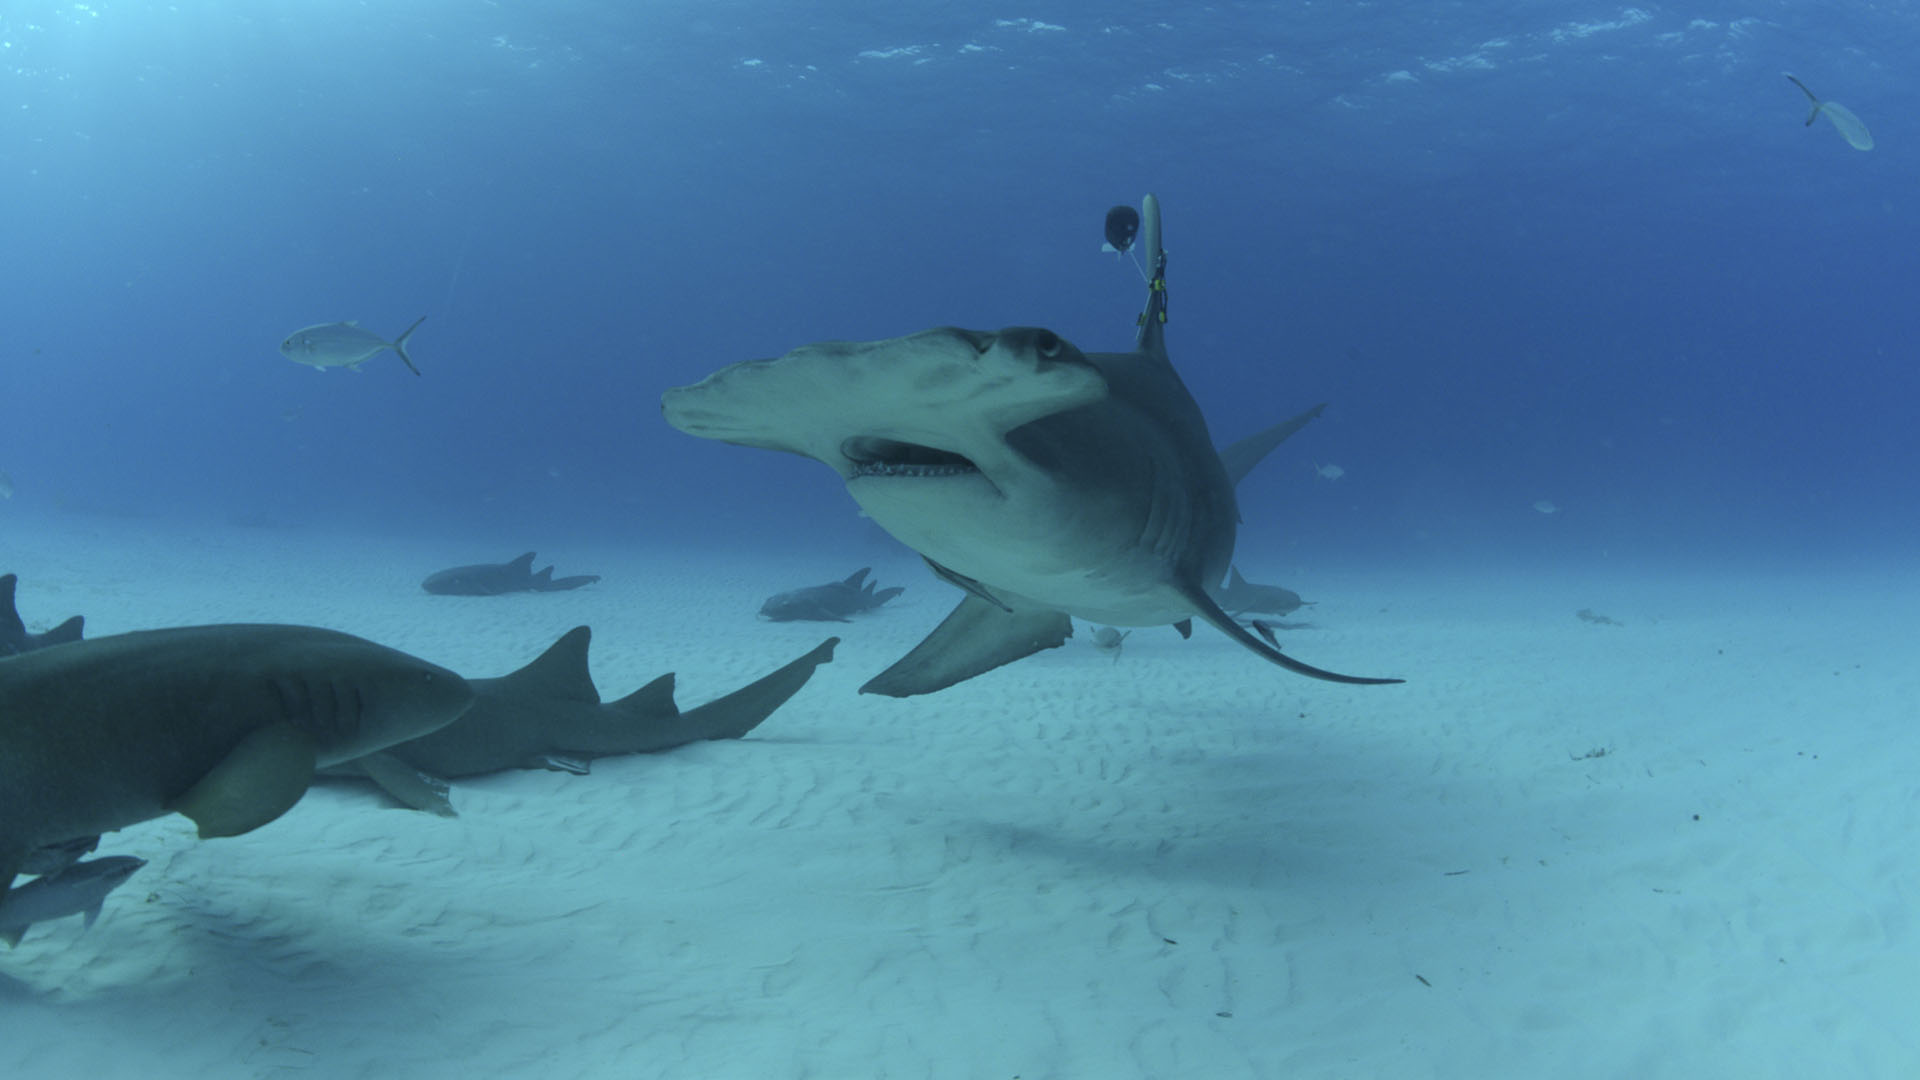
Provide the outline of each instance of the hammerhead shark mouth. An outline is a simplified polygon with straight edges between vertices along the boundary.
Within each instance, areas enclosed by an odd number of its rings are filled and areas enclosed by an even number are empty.
[[[1234,621],[1207,592],[1230,568],[1238,523],[1234,483],[1266,453],[1313,416],[1317,409],[1217,453],[1200,410],[1168,360],[1164,342],[1165,294],[1158,203],[1149,195],[1143,202],[1141,244],[1154,283],[1133,351],[1086,354],[1050,330],[1026,326],[987,331],[940,327],[888,340],[807,344],[777,358],[737,363],[662,396],[663,415],[676,428],[699,437],[809,456],[835,469],[869,518],[923,556],[939,577],[967,591],[959,607],[920,645],[861,690],[899,697],[933,692],[1067,640],[1074,616],[1112,626],[1189,625],[1197,616],[1273,663],[1320,680],[1359,684],[1401,681],[1342,675],[1298,661]]]
[[[840,450],[851,466],[850,478],[940,478],[980,474],[979,466],[963,455],[930,446],[874,436],[862,436],[844,440]]]

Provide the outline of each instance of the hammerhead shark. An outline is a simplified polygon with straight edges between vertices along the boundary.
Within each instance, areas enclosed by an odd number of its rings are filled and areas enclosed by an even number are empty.
[[[574,589],[599,581],[599,575],[578,575],[554,579],[552,566],[548,566],[536,573],[531,569],[536,553],[527,552],[507,563],[466,565],[443,570],[430,575],[421,583],[426,592],[445,595],[486,596],[525,591],[561,591]]]
[[[16,603],[17,575],[10,573],[0,575],[0,657],[82,639],[84,616],[74,616],[40,634],[28,632],[18,613]]]
[[[696,741],[739,738],[750,732],[805,684],[819,665],[830,661],[840,638],[830,638],[803,656],[742,689],[683,713],[674,704],[674,674],[663,675],[618,701],[602,704],[588,667],[589,627],[572,628],[530,664],[503,677],[470,680],[475,704],[457,721],[436,731],[326,770],[329,775],[360,775],[372,780],[405,806],[453,817],[446,780],[519,768],[549,768],[583,775],[594,757],[665,750]]]
[[[303,796],[317,767],[362,756],[449,724],[472,704],[473,691],[459,674],[344,632],[297,626],[234,624],[142,631],[70,643],[0,659],[0,905],[22,869],[58,866],[69,849],[101,834],[176,812],[194,821],[202,838],[239,835],[275,820]]]
[[[1158,200],[1147,195],[1137,247],[1151,270],[1149,299],[1132,352],[1086,354],[1049,329],[1024,327],[982,332],[944,326],[885,341],[813,343],[774,359],[740,362],[663,395],[663,414],[671,425],[694,436],[808,456],[834,468],[867,516],[924,557],[936,575],[967,592],[957,608],[919,645],[860,690],[898,697],[934,692],[1045,648],[1058,647],[1072,634],[1071,617],[1117,626],[1175,625],[1186,631],[1197,616],[1272,663],[1317,679],[1358,684],[1400,682],[1338,674],[1295,660],[1233,620],[1206,591],[1229,569],[1239,520],[1233,480],[1282,438],[1216,453],[1200,410],[1169,361],[1163,334],[1167,310]]]

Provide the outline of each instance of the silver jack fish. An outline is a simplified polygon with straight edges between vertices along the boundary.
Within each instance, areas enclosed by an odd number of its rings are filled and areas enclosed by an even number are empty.
[[[409,337],[426,317],[422,317],[391,342],[349,321],[310,326],[293,332],[279,346],[281,354],[292,361],[321,369],[343,367],[355,370],[362,364],[391,348],[417,377],[420,373],[407,352],[406,343]]]

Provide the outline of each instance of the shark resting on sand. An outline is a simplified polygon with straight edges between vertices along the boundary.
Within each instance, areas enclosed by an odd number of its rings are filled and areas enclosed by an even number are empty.
[[[279,625],[219,625],[136,632],[64,644],[0,659],[0,911],[17,873],[70,874],[63,866],[101,834],[176,812],[194,821],[202,838],[239,835],[275,820],[303,796],[317,767],[359,757],[447,725],[469,707],[475,692],[452,671],[363,639],[330,630]]]
[[[876,583],[866,580],[871,568],[861,569],[840,581],[783,592],[766,599],[759,612],[760,617],[773,621],[819,621],[850,622],[849,615],[875,610],[904,591],[903,587],[876,588]]]
[[[434,732],[324,770],[326,775],[365,776],[407,807],[453,817],[446,780],[520,768],[545,768],[585,775],[593,757],[661,751],[696,741],[742,738],[805,685],[819,665],[830,661],[839,638],[830,638],[801,657],[737,691],[682,713],[674,702],[674,674],[663,675],[618,701],[603,704],[588,669],[589,628],[581,625],[566,633],[538,658],[516,671],[501,677],[469,680],[475,695],[473,705],[459,720]]]
[[[549,592],[575,589],[600,581],[599,575],[576,575],[556,579],[552,576],[554,567],[550,565],[536,573],[531,569],[536,553],[527,552],[507,563],[466,565],[435,572],[422,581],[422,587],[426,592],[443,595],[490,596],[518,592]]]
[[[1166,299],[1158,201],[1144,198],[1139,242],[1154,283],[1132,352],[1086,354],[1048,329],[1025,327],[989,332],[945,327],[878,342],[830,342],[804,346],[778,358],[737,363],[662,397],[667,422],[694,436],[808,456],[834,468],[867,516],[924,557],[936,575],[966,591],[958,607],[920,645],[860,689],[900,697],[934,692],[1066,640],[1073,617],[1116,626],[1174,624],[1186,633],[1197,616],[1264,658],[1297,673],[1344,684],[1400,682],[1338,674],[1296,660],[1234,621],[1207,592],[1228,571],[1238,527],[1235,481],[1304,419],[1299,418],[1216,453],[1201,412],[1169,361],[1164,341]]]

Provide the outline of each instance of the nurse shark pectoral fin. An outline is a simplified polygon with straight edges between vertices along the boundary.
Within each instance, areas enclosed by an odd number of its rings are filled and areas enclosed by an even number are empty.
[[[861,687],[860,692],[901,698],[934,692],[1042,650],[1061,646],[1072,634],[1071,618],[1061,612],[1043,609],[1011,610],[975,595],[968,595],[926,639],[893,665]]]
[[[284,721],[256,729],[169,808],[195,822],[201,839],[241,835],[274,820],[300,800],[310,783],[316,766],[316,742],[312,735]]]

